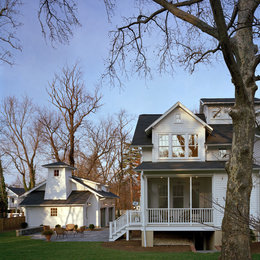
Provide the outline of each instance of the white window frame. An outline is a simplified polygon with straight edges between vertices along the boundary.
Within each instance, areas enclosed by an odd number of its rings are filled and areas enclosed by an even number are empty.
[[[158,155],[158,159],[161,160],[169,159],[172,160],[188,160],[186,159],[194,160],[192,159],[196,160],[200,158],[199,147],[199,134],[197,133],[162,133],[158,134],[158,150],[157,148]],[[185,137],[185,156],[183,157],[173,157],[172,154],[172,147],[173,149],[172,140],[172,136],[175,135],[184,135]],[[196,157],[189,157],[189,135],[197,135],[197,139],[198,143],[197,142],[198,150],[198,156]],[[166,147],[164,146],[160,146],[159,144],[160,136],[162,136],[163,135],[168,135],[168,140],[169,144],[168,149],[168,157],[160,157],[160,147]]]

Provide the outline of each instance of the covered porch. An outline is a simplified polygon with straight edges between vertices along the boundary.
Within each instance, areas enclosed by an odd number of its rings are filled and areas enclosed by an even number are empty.
[[[171,177],[154,176],[154,175],[152,176],[147,176],[145,182],[144,211],[146,224],[159,225],[172,225],[195,224],[213,224],[212,192],[212,176],[196,176],[192,175],[187,177],[187,175],[182,175]]]

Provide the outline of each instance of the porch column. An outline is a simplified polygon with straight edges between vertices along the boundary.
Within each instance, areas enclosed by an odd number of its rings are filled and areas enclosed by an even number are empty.
[[[141,207],[142,217],[143,233],[142,240],[143,238],[143,244],[145,248],[147,246],[146,235],[145,224],[146,226],[145,221],[145,213],[146,209],[145,208],[145,183],[143,171],[141,171]]]
[[[192,225],[192,176],[190,176],[190,225]]]
[[[168,227],[170,224],[170,177],[168,177]]]

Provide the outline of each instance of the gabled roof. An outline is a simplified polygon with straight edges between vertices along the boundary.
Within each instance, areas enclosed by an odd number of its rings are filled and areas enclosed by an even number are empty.
[[[72,175],[71,179],[79,183],[85,187],[92,192],[101,197],[108,198],[119,198],[118,196],[111,192],[101,191],[97,190],[86,184],[85,184],[83,180],[81,180],[81,178],[73,176]]]
[[[18,196],[20,196],[25,193],[25,189],[23,188],[12,187],[8,186],[10,187],[6,187]]]
[[[61,162],[56,162],[48,164],[42,165],[42,167],[49,168],[68,168],[74,170],[76,170],[76,168],[65,163],[60,161]]]
[[[161,114],[143,114],[139,116],[136,127],[131,145],[134,146],[149,147],[153,145],[152,142],[152,138],[150,134],[146,134],[144,130],[148,127],[159,118],[163,115]],[[204,114],[194,114],[201,119],[201,120],[206,121]]]
[[[91,192],[87,191],[72,191],[70,195],[67,199],[68,200],[45,200],[44,197],[45,191],[33,191],[25,197],[23,201],[20,204],[20,206],[45,206],[52,205],[50,206],[57,205],[85,205],[88,199],[91,194]]]
[[[177,172],[186,171],[192,172],[190,171],[200,171],[198,172],[206,171],[219,170],[224,171],[225,169],[225,165],[226,161],[204,161],[206,162],[200,161],[192,161],[172,162],[174,161],[168,162],[152,162],[148,161],[146,162],[142,162],[139,166],[134,169],[137,171],[173,171]],[[252,169],[259,170],[260,166],[254,164]]]
[[[169,109],[162,115],[149,126],[145,129],[146,134],[147,133],[156,125],[169,114],[178,107],[182,108],[183,110],[191,116],[205,127],[210,131],[214,130],[213,129],[199,117],[197,116],[187,108],[179,102],[178,102]]]

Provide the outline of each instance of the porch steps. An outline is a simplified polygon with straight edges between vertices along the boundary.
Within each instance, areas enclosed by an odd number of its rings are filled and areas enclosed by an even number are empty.
[[[113,236],[109,238],[110,243],[111,242],[115,241],[125,234],[126,234],[127,230],[128,229],[124,228],[122,229],[118,232],[112,235]]]

